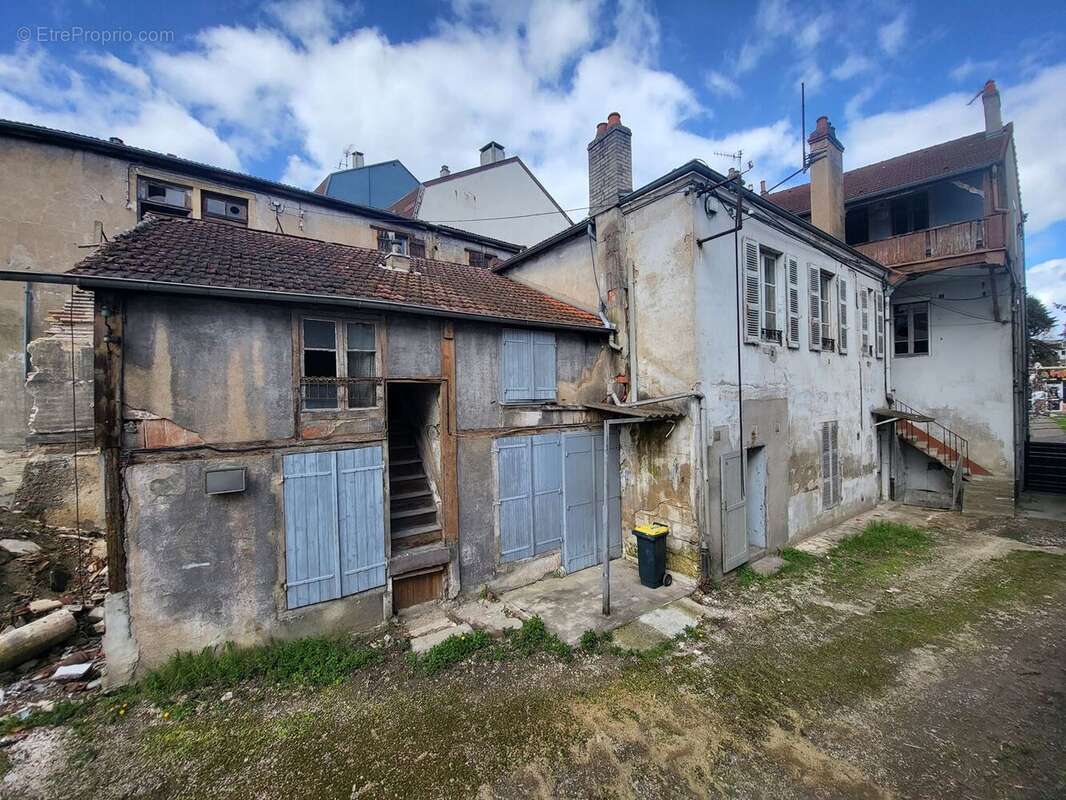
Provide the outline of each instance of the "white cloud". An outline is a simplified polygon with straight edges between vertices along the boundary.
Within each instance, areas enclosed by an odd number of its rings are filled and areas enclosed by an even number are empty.
[[[1066,313],[1058,310],[1054,304],[1066,305],[1066,258],[1055,258],[1030,267],[1026,273],[1028,293],[1037,297],[1058,320],[1060,324],[1066,325]],[[1055,330],[1052,334],[1061,334],[1061,330]]]
[[[706,75],[706,85],[712,92],[729,97],[736,97],[740,96],[742,92],[737,82],[729,78],[720,72],[712,70]]]
[[[998,62],[994,60],[976,60],[968,57],[954,68],[949,73],[953,80],[958,82],[962,82],[972,78],[978,79],[982,81],[992,77],[993,73],[998,67]]]
[[[878,28],[878,42],[883,51],[891,56],[895,56],[900,50],[906,37],[908,21],[906,11],[902,11],[890,22]]]
[[[303,42],[332,38],[341,22],[355,15],[361,8],[359,3],[343,5],[337,0],[276,0],[266,4],[265,9],[269,16],[276,20],[286,32]]]
[[[855,53],[847,55],[844,61],[834,68],[831,72],[832,77],[837,80],[846,80],[873,69],[873,62],[866,57]]]

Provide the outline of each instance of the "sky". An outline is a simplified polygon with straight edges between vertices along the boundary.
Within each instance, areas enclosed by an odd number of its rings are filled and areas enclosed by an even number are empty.
[[[608,0],[474,0],[342,3],[337,0],[188,0],[172,4],[99,0],[7,1],[0,9],[0,117],[105,137],[312,189],[354,146],[370,163],[398,158],[421,179],[435,178],[444,163],[454,171],[478,164],[478,148],[493,139],[524,160],[573,218],[583,217],[587,203],[587,143],[608,113],[617,110],[633,132],[634,184],[639,186],[696,157],[722,172],[738,163],[729,153],[755,163],[748,179],[773,185],[797,170],[801,159],[800,82],[806,85],[808,129],[819,114],[828,115],[845,147],[845,170],[984,129],[981,101],[969,102],[990,77],[1001,87],[1004,119],[1015,123],[1025,223],[1029,291],[1047,302],[1066,303],[1066,19],[1060,2],[995,3],[949,2],[755,0],[751,2]]]

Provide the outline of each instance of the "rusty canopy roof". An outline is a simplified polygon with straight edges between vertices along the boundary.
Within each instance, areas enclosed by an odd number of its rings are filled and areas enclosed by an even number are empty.
[[[918,150],[866,166],[845,172],[843,178],[845,204],[862,198],[982,168],[1003,160],[1013,131],[1013,124],[1007,124],[1001,133],[990,136],[983,131],[978,133]],[[766,199],[797,215],[810,214],[810,183],[766,195]]]
[[[413,313],[506,320],[542,326],[606,330],[599,316],[571,305],[484,268],[424,258],[409,258],[410,272],[384,268],[386,254],[378,250],[244,228],[225,223],[183,218],[150,217],[83,260],[69,273],[89,287],[95,281],[129,281],[131,288],[166,291],[166,287],[186,287],[186,291],[232,290],[302,298],[317,302],[364,300],[378,306]]]
[[[683,412],[675,410],[664,404],[658,403],[651,403],[640,406],[615,405],[606,403],[587,402],[582,405],[588,409],[611,413],[624,417],[638,417],[649,421],[664,420],[676,420],[686,416]]]

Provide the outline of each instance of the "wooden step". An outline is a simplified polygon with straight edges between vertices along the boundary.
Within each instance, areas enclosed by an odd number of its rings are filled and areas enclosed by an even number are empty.
[[[419,507],[394,511],[390,512],[390,518],[394,520],[420,516],[428,514],[436,514],[436,505],[432,504]]]
[[[432,496],[432,492],[428,488],[423,490],[413,490],[390,494],[390,501],[398,501],[411,500],[422,497],[428,497]]]
[[[425,473],[420,471],[416,473],[398,475],[390,474],[390,484],[409,482],[417,480],[425,480],[426,478]]]
[[[438,522],[430,523],[397,529],[393,528],[391,532],[391,536],[392,540],[409,538],[410,537],[441,532],[441,527]]]
[[[390,571],[394,576],[440,566],[449,563],[450,555],[447,545],[441,541],[416,547],[403,549],[393,554],[390,560]]]

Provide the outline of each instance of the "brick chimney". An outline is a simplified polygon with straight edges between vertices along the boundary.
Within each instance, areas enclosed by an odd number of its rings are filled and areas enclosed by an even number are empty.
[[[1000,97],[996,84],[994,80],[988,80],[982,91],[986,135],[992,135],[1000,133],[1003,127]]]
[[[818,117],[815,129],[809,136],[811,167],[811,223],[842,241],[845,239],[842,153],[844,148],[835,135],[835,130],[826,116]]]
[[[632,180],[631,130],[621,124],[619,112],[608,114],[608,120],[597,125],[595,137],[588,145],[590,217],[616,204],[620,196],[633,191]]]

